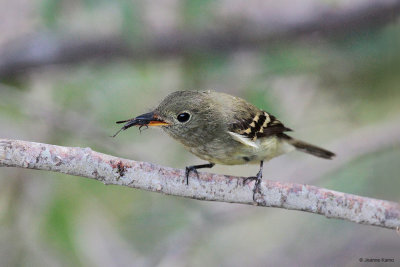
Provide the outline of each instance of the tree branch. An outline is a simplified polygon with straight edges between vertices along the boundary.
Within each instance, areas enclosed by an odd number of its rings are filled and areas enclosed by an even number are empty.
[[[313,186],[264,180],[261,185],[261,193],[256,196],[256,204],[252,200],[254,182],[244,185],[242,177],[227,176],[208,173],[199,173],[199,180],[195,175],[191,175],[189,185],[185,185],[184,171],[167,167],[158,166],[154,164],[124,159],[92,151],[90,148],[66,147],[18,140],[0,139],[0,166],[25,168],[52,171],[94,179],[104,183],[125,186],[172,195],[202,200],[236,203],[282,208],[309,212],[323,215],[329,218],[339,218],[359,223],[393,229],[400,228],[400,204],[393,202],[347,194]]]

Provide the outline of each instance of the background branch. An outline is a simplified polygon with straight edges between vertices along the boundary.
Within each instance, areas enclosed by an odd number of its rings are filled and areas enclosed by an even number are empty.
[[[16,140],[0,139],[0,166],[17,167],[53,171],[95,179],[107,184],[121,185],[150,191],[202,200],[247,204],[253,205],[252,194],[253,182],[243,186],[243,178],[206,173],[201,173],[198,180],[194,175],[190,179],[189,186],[185,186],[184,171],[171,168],[158,166],[154,164],[123,159],[93,151],[89,148],[66,147]],[[391,229],[400,228],[400,205],[397,203],[352,195],[312,186],[264,180],[261,186],[261,193],[257,195],[256,204],[262,206],[283,208],[310,212],[323,215],[330,218],[339,218],[359,223],[378,226]]]
[[[10,43],[1,50],[0,57],[0,78],[18,75],[37,67],[58,64],[76,63],[97,58],[128,58],[137,60],[143,59],[182,55],[193,53],[223,53],[230,52],[239,48],[259,48],[266,44],[271,45],[296,39],[307,35],[329,37],[341,37],[359,32],[370,31],[395,20],[400,12],[400,0],[381,0],[377,1],[368,1],[351,8],[338,9],[333,5],[329,8],[318,8],[307,17],[284,17],[278,22],[269,21],[267,17],[253,20],[245,18],[236,22],[213,24],[212,28],[197,30],[189,29],[180,31],[173,28],[167,32],[142,36],[130,42],[122,36],[117,35],[90,38],[68,34],[42,33]]]

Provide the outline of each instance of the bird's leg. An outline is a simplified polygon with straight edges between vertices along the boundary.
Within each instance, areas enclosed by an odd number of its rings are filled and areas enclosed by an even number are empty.
[[[211,168],[216,164],[209,162],[211,163],[199,165],[188,166],[187,165],[185,174],[186,178],[186,183],[188,186],[189,175],[192,170],[197,176],[199,179],[199,175],[197,169],[206,168]]]
[[[263,162],[262,160],[260,163],[260,169],[256,176],[249,177],[244,179],[244,183],[245,185],[248,180],[256,180],[255,185],[253,189],[253,201],[255,201],[255,194],[260,192],[260,185],[262,180]]]

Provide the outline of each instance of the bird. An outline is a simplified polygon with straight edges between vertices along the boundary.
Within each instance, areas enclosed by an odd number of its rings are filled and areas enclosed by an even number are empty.
[[[178,91],[171,93],[152,111],[127,120],[117,121],[117,125],[124,123],[122,128],[112,136],[114,137],[123,131],[133,126],[146,127],[152,127],[157,126],[183,145],[189,151],[201,159],[210,162],[206,164],[187,166],[185,170],[186,185],[189,183],[189,176],[192,171],[198,176],[198,169],[211,168],[216,164],[229,165],[252,164],[259,164],[260,168],[256,176],[250,176],[244,181],[255,180],[253,191],[253,201],[256,194],[260,191],[259,187],[263,176],[263,164],[273,158],[295,150],[303,152],[325,159],[332,159],[335,155],[334,153],[322,148],[294,138],[288,135],[292,130],[286,126],[272,114],[257,107],[242,98],[225,93],[208,90],[206,91]]]

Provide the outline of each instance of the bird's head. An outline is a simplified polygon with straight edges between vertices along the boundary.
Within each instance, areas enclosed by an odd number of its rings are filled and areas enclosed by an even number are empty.
[[[177,91],[167,96],[153,112],[146,113],[131,119],[117,122],[126,124],[113,136],[116,136],[120,131],[125,130],[133,126],[145,127],[152,126],[161,126],[163,130],[186,145],[191,146],[192,142],[199,138],[205,140],[209,137],[213,136],[212,133],[218,130],[218,126],[217,119],[218,113],[214,106],[212,99],[210,99],[210,91],[203,92],[189,91]]]

